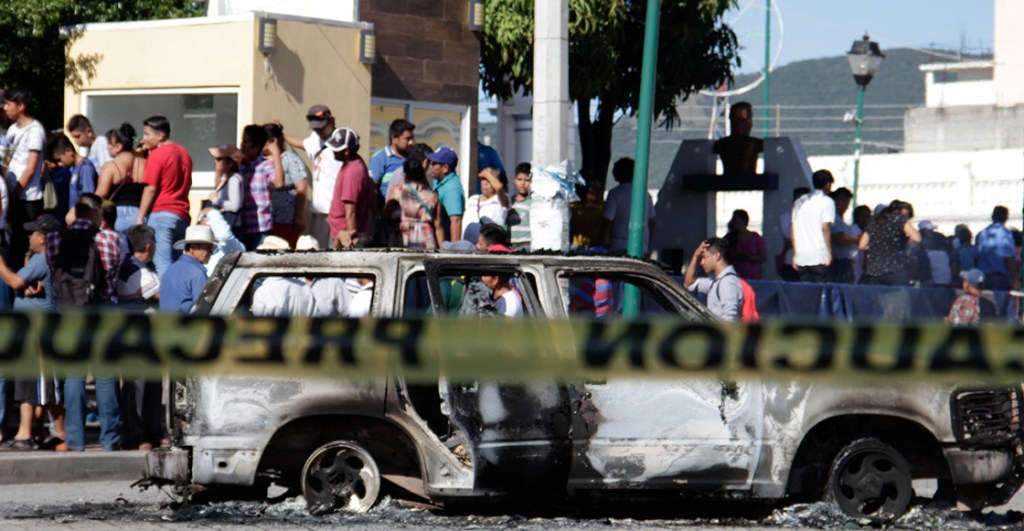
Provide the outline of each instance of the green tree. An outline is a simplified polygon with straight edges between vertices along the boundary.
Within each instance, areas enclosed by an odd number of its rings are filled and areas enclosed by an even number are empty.
[[[75,86],[91,75],[96,58],[84,57],[69,58],[67,52],[76,35],[76,30],[62,32],[62,28],[71,28],[84,23],[176,18],[199,15],[202,10],[200,3],[189,0],[11,0],[0,4],[0,82],[0,86],[7,88],[22,87],[31,91],[37,103],[34,114],[49,129],[61,128],[63,124],[63,96],[65,81]]]
[[[607,174],[611,155],[612,130],[619,116],[634,116],[638,107],[646,0],[569,0],[569,96],[576,105],[583,169],[587,174],[603,180]],[[739,63],[735,33],[721,21],[723,14],[734,5],[734,0],[662,0],[654,114],[659,126],[670,128],[680,122],[675,103],[704,88],[732,82],[732,68]],[[487,16],[481,44],[481,80],[486,93],[507,100],[520,89],[529,95],[533,81],[533,0],[486,0]]]

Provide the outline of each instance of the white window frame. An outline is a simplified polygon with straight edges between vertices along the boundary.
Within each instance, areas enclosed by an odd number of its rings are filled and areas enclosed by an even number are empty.
[[[466,197],[473,194],[469,193],[476,190],[475,175],[469,175],[476,162],[471,160],[469,156],[463,156],[471,153],[471,146],[470,139],[472,127],[471,120],[472,106],[436,103],[384,98],[372,98],[371,105],[402,106],[406,109],[405,119],[413,123],[414,110],[421,109],[454,112],[462,114],[462,121],[460,125],[460,144],[457,152],[459,156],[458,174],[462,183]]]
[[[240,87],[234,86],[224,86],[220,87],[189,87],[154,89],[118,89],[82,90],[80,97],[80,112],[88,117],[89,105],[89,98],[95,96],[136,96],[169,95],[214,94],[235,94],[237,103],[236,114],[238,118],[236,125],[236,129],[240,135],[245,125],[243,117],[241,91]],[[214,186],[214,171],[195,171],[192,176],[193,182],[192,191],[212,190]]]

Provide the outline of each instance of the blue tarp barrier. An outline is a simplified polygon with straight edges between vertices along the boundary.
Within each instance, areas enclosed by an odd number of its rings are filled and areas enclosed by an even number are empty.
[[[946,316],[959,291],[951,288],[926,287],[922,288],[850,284],[826,284],[774,281],[748,281],[757,293],[757,308],[762,318],[780,317],[831,320],[882,320],[941,319]],[[1006,291],[986,291],[982,295],[994,303],[998,318],[1013,320],[1016,314],[1016,302]]]

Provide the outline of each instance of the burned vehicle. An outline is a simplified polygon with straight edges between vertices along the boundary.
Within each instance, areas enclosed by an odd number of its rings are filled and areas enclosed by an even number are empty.
[[[974,507],[1005,502],[1021,484],[1021,388],[959,389],[942,386],[842,387],[794,382],[691,380],[667,381],[622,380],[509,384],[439,381],[431,385],[411,385],[396,373],[381,381],[215,376],[195,377],[175,384],[169,420],[174,446],[149,453],[147,474],[152,480],[211,488],[263,487],[273,483],[301,490],[312,510],[366,511],[386,488],[398,487],[437,504],[486,496],[570,496],[613,490],[642,496],[656,489],[737,499],[781,500],[826,499],[851,516],[881,521],[903,514],[912,500],[914,478],[935,478],[943,491]],[[476,280],[495,276],[508,279],[521,299],[524,316],[614,318],[620,311],[615,297],[625,285],[639,290],[642,315],[672,315],[684,320],[713,320],[707,310],[656,264],[635,259],[611,257],[368,251],[234,254],[222,261],[201,297],[197,312],[246,315],[262,306],[260,288],[276,280],[300,287],[324,283],[315,315],[396,317],[454,313],[469,319],[485,311],[491,294]],[[329,285],[340,291],[323,300]]]

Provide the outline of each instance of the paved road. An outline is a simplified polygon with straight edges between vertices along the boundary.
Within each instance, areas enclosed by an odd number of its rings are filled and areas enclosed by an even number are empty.
[[[640,520],[630,518],[580,515],[576,518],[560,517],[526,517],[514,514],[501,514],[484,516],[458,515],[446,516],[405,508],[389,499],[366,515],[346,516],[335,514],[319,517],[307,516],[302,498],[295,498],[270,506],[255,502],[227,502],[176,508],[168,496],[154,489],[142,492],[131,489],[127,481],[0,486],[0,529],[51,530],[56,526],[63,530],[107,529],[122,530],[192,529],[235,531],[244,527],[260,530],[325,529],[342,527],[386,531],[401,529],[445,530],[470,528],[481,529],[519,529],[529,531],[547,529],[594,529],[657,530],[681,528],[703,530],[776,529],[780,527],[802,529],[857,527],[855,523],[838,518],[821,505],[790,507],[758,520],[739,518],[727,505],[716,514],[674,519],[656,518]],[[974,518],[952,512],[945,508],[916,507],[894,527],[904,529],[942,528],[947,529],[1020,528],[1021,515],[1008,511],[1024,509],[1024,496],[1018,496],[1010,506],[1000,508],[1000,514]]]

